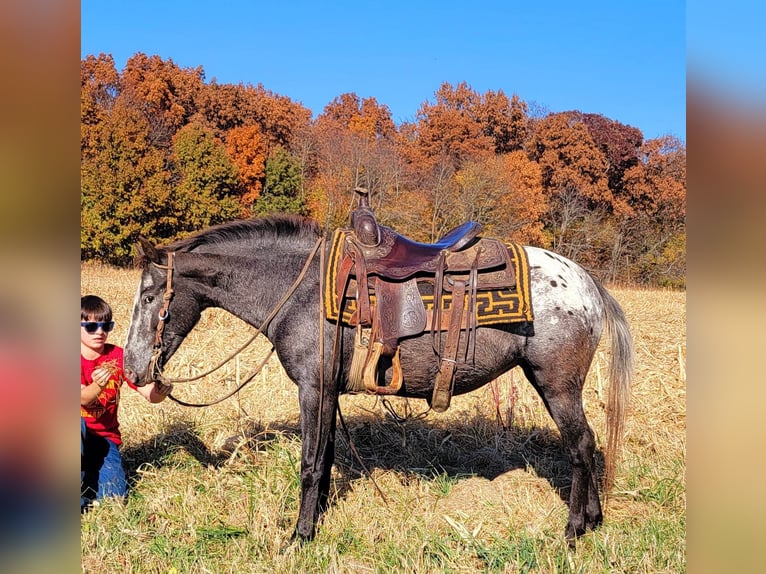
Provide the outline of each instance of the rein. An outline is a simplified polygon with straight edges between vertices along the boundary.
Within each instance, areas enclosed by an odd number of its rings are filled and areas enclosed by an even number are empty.
[[[286,303],[303,280],[317,251],[322,247],[320,254],[320,274],[319,289],[320,297],[319,378],[319,408],[317,412],[317,421],[318,429],[314,455],[314,468],[316,469],[322,426],[322,413],[324,398],[324,300],[325,252],[324,247],[325,239],[322,235],[317,241],[307,259],[298,277],[252,337],[243,345],[217,366],[197,376],[186,378],[167,379],[162,374],[159,362],[162,351],[162,337],[166,320],[169,316],[169,306],[173,295],[172,280],[174,268],[174,252],[168,253],[168,265],[153,263],[155,267],[166,270],[167,274],[166,289],[163,299],[163,305],[158,315],[158,322],[150,365],[153,380],[158,381],[162,384],[196,381],[214,372],[230,361],[247,347],[265,330],[276,315]],[[256,377],[276,350],[272,347],[256,368],[237,388],[220,398],[208,403],[187,403],[169,394],[168,398],[180,405],[190,407],[205,407],[217,404],[233,396]],[[336,411],[346,435],[350,448],[356,459],[370,478],[375,488],[387,505],[388,499],[373,477],[356,449],[338,402]],[[333,381],[339,376],[339,346],[341,335],[340,321],[337,322],[332,354]]]
[[[153,352],[150,362],[150,372],[154,381],[158,381],[162,384],[189,382],[201,379],[211,374],[225,365],[251,344],[262,333],[293,294],[304,278],[317,251],[325,242],[324,237],[320,237],[315,244],[304,265],[298,277],[250,339],[237,349],[227,358],[218,365],[199,375],[185,378],[165,378],[162,374],[159,362],[162,352],[162,337],[166,321],[169,315],[169,305],[174,292],[172,286],[174,252],[168,253],[168,265],[153,263],[154,267],[167,270],[166,290],[163,298],[164,302],[158,316],[159,320],[156,331]],[[208,404],[196,404],[186,403],[168,394],[168,396],[177,403],[186,406],[201,407],[216,404],[232,396],[240,390],[258,374],[274,352],[273,346],[265,358],[261,362],[253,373],[236,389],[222,398]]]

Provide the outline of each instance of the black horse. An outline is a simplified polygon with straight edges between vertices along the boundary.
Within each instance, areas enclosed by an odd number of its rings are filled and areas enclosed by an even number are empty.
[[[300,509],[294,535],[301,539],[312,539],[318,518],[327,506],[334,453],[338,395],[347,391],[348,371],[352,356],[354,329],[343,327],[337,346],[335,323],[320,320],[320,255],[316,252],[322,232],[317,222],[289,215],[222,224],[161,248],[142,240],[139,250],[143,268],[125,348],[125,375],[139,386],[154,379],[198,321],[204,308],[220,307],[259,329],[267,322],[263,334],[271,341],[288,376],[298,385],[302,440]],[[475,333],[475,362],[457,365],[453,394],[467,393],[481,387],[517,365],[521,367],[558,427],[573,468],[566,537],[571,542],[603,521],[594,458],[595,438],[583,411],[582,388],[605,325],[611,334],[610,384],[607,411],[607,445],[605,453],[605,489],[611,488],[623,426],[632,372],[633,350],[627,322],[620,305],[594,278],[575,263],[547,250],[526,246],[530,269],[531,296],[534,309],[534,335],[520,334],[513,324],[478,327]],[[398,395],[429,400],[439,366],[431,338],[427,333],[402,340],[399,357],[405,381]],[[291,285],[297,285],[280,308]],[[341,368],[334,374],[333,358]]]

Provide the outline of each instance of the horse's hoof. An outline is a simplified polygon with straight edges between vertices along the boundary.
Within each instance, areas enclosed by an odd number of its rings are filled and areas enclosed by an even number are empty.
[[[565,538],[570,549],[574,549],[576,546],[577,538],[585,534],[586,530],[584,527],[576,528],[571,524],[567,524],[565,531]]]
[[[302,534],[296,529],[293,533],[290,539],[289,544],[291,546],[300,546],[313,540],[314,536],[314,532],[307,534]]]
[[[594,530],[598,528],[603,523],[603,518],[600,513],[595,519],[586,520],[586,528],[585,526],[586,531]]]

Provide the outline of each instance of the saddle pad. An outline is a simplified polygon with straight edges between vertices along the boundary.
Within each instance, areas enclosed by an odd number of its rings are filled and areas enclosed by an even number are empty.
[[[511,263],[514,267],[516,282],[516,288],[477,292],[477,325],[489,325],[514,322],[533,322],[533,313],[530,292],[530,280],[528,259],[522,245],[507,243]],[[327,263],[325,281],[325,310],[328,320],[337,321],[339,313],[339,303],[336,298],[335,287],[338,268],[342,258],[344,237],[353,231],[338,228],[334,233]],[[353,314],[356,309],[356,300],[347,297],[344,305],[342,323],[349,325]],[[420,293],[427,311],[432,311],[434,307],[434,295]],[[451,307],[452,294],[444,292],[442,296],[442,309],[446,311]],[[374,302],[374,294],[370,294],[372,304]]]

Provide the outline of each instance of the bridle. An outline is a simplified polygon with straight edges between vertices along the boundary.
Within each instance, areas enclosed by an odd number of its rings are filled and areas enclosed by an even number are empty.
[[[155,267],[166,271],[166,288],[163,297],[163,304],[158,314],[158,320],[149,367],[149,372],[153,381],[158,381],[164,384],[173,383],[189,382],[201,379],[211,374],[221,368],[256,340],[258,336],[263,333],[276,315],[286,303],[303,280],[316,253],[325,243],[324,237],[320,237],[315,244],[297,278],[282,298],[256,331],[251,338],[220,363],[207,371],[193,377],[169,379],[163,376],[160,361],[162,355],[163,335],[166,322],[169,316],[169,306],[174,293],[173,284],[174,260],[175,252],[168,252],[168,261],[166,265],[152,262]],[[266,358],[259,365],[255,373],[246,379],[242,385],[230,394],[216,402],[223,400],[236,393],[260,371],[275,350],[272,346]],[[185,406],[209,406],[207,405],[190,405]],[[324,271],[320,270],[320,277]]]
[[[309,255],[298,277],[255,333],[248,341],[222,362],[208,371],[197,376],[183,379],[168,379],[163,377],[159,363],[162,352],[162,341],[165,324],[169,316],[169,306],[174,293],[172,285],[175,252],[169,252],[167,265],[151,262],[155,267],[166,271],[166,288],[163,297],[163,305],[158,314],[158,320],[149,368],[153,380],[165,383],[188,382],[200,379],[216,371],[231,360],[248,346],[267,328],[271,321],[289,299],[303,280],[316,253],[320,252],[320,292],[319,383],[319,397],[320,403],[317,412],[318,431],[314,457],[314,469],[319,459],[318,453],[322,424],[322,413],[324,397],[324,293],[323,283],[325,272],[325,237],[320,236]],[[275,350],[273,346],[251,375],[247,377],[238,387],[224,396],[210,403],[199,404],[183,402],[169,393],[168,397],[182,406],[195,407],[205,407],[219,403],[237,393],[261,371]],[[352,451],[357,460],[370,477],[376,489],[381,495],[384,501],[388,504],[387,497],[372,476],[356,450],[338,404],[337,410],[342,426],[346,433]],[[337,379],[339,373],[335,371],[339,358],[338,349],[341,333],[340,320],[336,325],[335,339],[332,351],[333,379]]]
[[[172,284],[175,252],[170,252],[167,254],[168,260],[166,265],[153,262],[151,263],[157,268],[166,270],[166,288],[163,297],[163,304],[158,314],[158,323],[156,329],[152,355],[150,360],[149,369],[152,381],[164,381],[159,363],[161,357],[162,351],[163,334],[166,321],[169,315],[169,305],[174,293]]]

